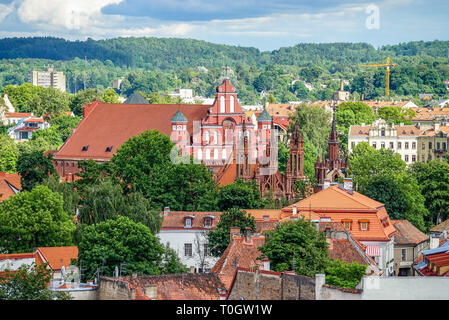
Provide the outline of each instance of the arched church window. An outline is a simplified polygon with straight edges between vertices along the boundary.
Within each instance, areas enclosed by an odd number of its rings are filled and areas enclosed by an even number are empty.
[[[234,96],[231,96],[230,99],[230,113],[234,113]]]
[[[225,113],[225,98],[226,97],[222,96],[220,98],[220,113]]]

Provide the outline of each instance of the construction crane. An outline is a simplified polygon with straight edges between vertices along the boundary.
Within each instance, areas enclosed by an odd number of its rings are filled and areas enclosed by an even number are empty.
[[[391,58],[387,57],[387,63],[385,64],[377,64],[363,65],[360,66],[364,67],[386,67],[386,96],[389,96],[389,85],[390,71],[390,67],[396,66],[396,64],[392,63],[390,63],[390,59]]]

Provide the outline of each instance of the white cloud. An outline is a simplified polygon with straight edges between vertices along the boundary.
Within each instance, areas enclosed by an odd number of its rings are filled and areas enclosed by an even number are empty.
[[[103,23],[105,16],[101,13],[101,9],[110,4],[118,4],[124,0],[79,0],[75,1],[71,0],[23,0],[18,7],[18,16],[21,21],[27,23],[35,24],[40,26],[61,28],[62,27],[69,30],[78,30]]]
[[[14,7],[14,2],[8,5],[4,4],[0,4],[0,23],[13,11]]]

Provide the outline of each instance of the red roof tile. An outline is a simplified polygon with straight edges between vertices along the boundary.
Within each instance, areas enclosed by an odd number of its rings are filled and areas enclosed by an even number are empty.
[[[36,255],[43,258],[43,262],[47,262],[52,270],[61,270],[63,265],[66,269],[70,264],[72,259],[78,259],[78,248],[75,246],[70,246],[68,247],[38,247],[36,251]]]
[[[414,226],[410,222],[406,220],[391,220],[393,225],[398,232],[395,236],[395,243],[400,244],[412,244],[417,245],[429,239],[429,237]]]
[[[13,189],[14,188],[20,191],[22,187],[21,185],[20,176],[18,173],[10,173],[0,172],[0,202],[3,201],[12,196],[16,194],[15,193]]]
[[[85,106],[85,110],[87,114],[79,124],[70,137],[55,155],[54,159],[86,159],[109,160],[120,146],[134,136],[136,136],[148,130],[155,129],[162,133],[170,136],[171,132],[171,119],[175,113],[179,110],[183,113],[188,120],[187,129],[190,133],[193,133],[193,121],[202,119],[207,117],[208,111],[210,105],[164,104],[109,104],[95,101]],[[112,146],[112,152],[106,152],[107,146]],[[82,151],[83,146],[89,146],[88,151]]]
[[[165,216],[163,216],[163,220],[161,230],[185,229],[185,218],[190,216],[193,217],[191,229],[214,229],[217,225],[220,219],[222,212],[199,212],[177,211],[171,211]],[[212,220],[212,228],[206,228],[204,223],[206,217],[214,217]]]

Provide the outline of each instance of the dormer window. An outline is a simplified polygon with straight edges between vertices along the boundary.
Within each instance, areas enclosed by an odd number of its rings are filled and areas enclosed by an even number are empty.
[[[90,146],[87,145],[82,147],[82,151],[88,151],[88,147]]]
[[[352,230],[352,220],[342,220],[342,223],[345,229],[349,231]]]
[[[184,227],[187,228],[192,228],[192,224],[194,216],[190,215],[184,217]]]
[[[204,219],[204,227],[207,228],[212,228],[212,222],[214,218],[214,216],[206,216]]]
[[[111,152],[112,150],[112,146],[109,146],[106,148],[106,152]]]
[[[263,218],[264,221],[269,221],[270,219],[269,215],[264,215]]]
[[[359,220],[359,226],[361,231],[368,231],[369,223],[369,221],[365,220]]]

